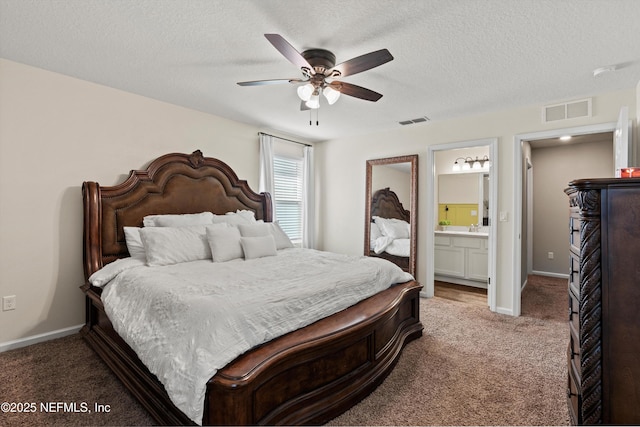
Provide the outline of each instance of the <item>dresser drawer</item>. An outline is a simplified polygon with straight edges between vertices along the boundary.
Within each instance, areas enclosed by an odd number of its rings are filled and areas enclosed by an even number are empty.
[[[571,367],[572,363],[570,363],[569,366],[568,382],[567,389],[567,393],[569,412],[571,420],[571,424],[575,425],[579,425],[583,423],[580,409],[582,406],[582,396],[580,390],[579,383],[576,379],[573,372],[571,371]]]
[[[580,328],[579,319],[579,302],[577,296],[569,289],[569,308],[568,312],[570,325],[573,333],[574,330],[576,337],[579,337]]]
[[[581,278],[580,265],[580,261],[578,256],[571,252],[570,251],[569,262],[569,278],[568,282],[569,286],[569,290],[575,294],[579,299],[580,295],[580,284]],[[579,311],[577,305],[574,307],[575,311]]]
[[[571,212],[571,215],[569,219],[569,234],[570,248],[574,253],[579,254],[580,252],[581,237],[580,228],[581,221],[577,214],[578,213]]]
[[[568,365],[575,373],[578,378],[581,376],[581,367],[580,352],[579,339],[574,335],[572,327],[570,335],[569,344],[567,351]]]

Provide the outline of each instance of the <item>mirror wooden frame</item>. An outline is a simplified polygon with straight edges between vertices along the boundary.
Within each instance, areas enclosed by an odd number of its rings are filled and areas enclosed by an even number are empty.
[[[417,242],[417,218],[418,206],[417,202],[418,186],[418,154],[410,155],[368,160],[366,161],[366,191],[365,214],[364,256],[370,256],[370,235],[371,213],[372,187],[372,178],[373,166],[403,163],[410,163],[411,167],[410,182],[410,207],[409,211],[410,219],[410,242],[409,273],[416,278]]]

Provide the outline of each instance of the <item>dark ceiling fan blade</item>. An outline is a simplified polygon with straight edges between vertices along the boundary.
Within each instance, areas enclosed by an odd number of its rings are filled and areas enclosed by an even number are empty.
[[[390,52],[386,49],[383,49],[376,51],[356,57],[337,65],[329,71],[339,71],[342,77],[352,75],[377,67],[394,59]]]
[[[241,86],[253,86],[266,85],[277,84],[290,83],[295,84],[305,82],[305,80],[299,79],[274,79],[270,80],[262,80],[252,81],[238,82],[237,84]]]
[[[296,66],[300,68],[308,68],[311,75],[315,74],[315,70],[313,68],[301,54],[290,44],[281,36],[277,34],[265,34],[265,36],[276,49],[287,59]]]
[[[329,86],[334,89],[342,93],[342,94],[366,100],[375,102],[379,100],[383,95],[369,89],[349,83],[344,82],[334,81]]]

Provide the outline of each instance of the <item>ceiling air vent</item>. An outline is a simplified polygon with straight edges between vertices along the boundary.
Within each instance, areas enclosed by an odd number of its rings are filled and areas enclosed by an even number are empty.
[[[558,104],[544,106],[542,109],[542,119],[543,123],[555,122],[556,121],[576,118],[585,117],[591,117],[592,113],[592,98],[585,99]]]
[[[430,120],[427,116],[425,116],[418,118],[409,120],[401,121],[400,120],[399,124],[404,125],[409,125],[424,122],[426,122]]]

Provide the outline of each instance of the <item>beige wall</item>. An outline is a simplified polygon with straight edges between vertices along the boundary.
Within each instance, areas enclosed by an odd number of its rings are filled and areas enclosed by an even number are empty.
[[[604,141],[543,148],[532,149],[533,193],[533,233],[531,237],[533,245],[533,271],[564,275],[568,275],[568,258],[569,244],[567,236],[568,219],[568,198],[563,191],[571,180],[581,178],[589,178],[612,177],[614,169],[612,142],[612,135]],[[554,252],[554,259],[548,259],[548,252]]]
[[[319,203],[319,216],[322,220],[319,241],[323,249],[343,253],[358,254],[362,252],[362,238],[364,219],[365,165],[367,159],[413,154],[419,154],[418,267],[417,278],[422,284],[426,282],[426,215],[430,210],[424,193],[428,179],[432,179],[427,163],[427,146],[446,143],[497,137],[499,141],[498,155],[499,161],[498,210],[508,213],[508,221],[497,223],[497,251],[498,267],[496,275],[497,307],[500,312],[509,313],[513,311],[513,298],[515,235],[513,219],[514,211],[514,136],[519,134],[600,123],[616,122],[620,106],[629,106],[631,118],[636,116],[636,88],[598,96],[593,99],[593,117],[568,120],[561,123],[541,124],[541,106],[526,107],[476,116],[443,121],[429,122],[378,134],[364,135],[327,141],[317,146],[318,173],[322,180]]]
[[[129,170],[144,168],[154,157],[171,152],[191,152],[200,148],[205,155],[219,158],[226,162],[257,191],[258,184],[259,145],[256,128],[217,117],[5,60],[0,61],[0,296],[17,295],[17,310],[0,312],[0,343],[70,327],[84,323],[84,301],[79,286],[83,284],[82,257],[82,220],[81,185],[84,180],[94,180],[103,185],[112,185],[122,180]]]

